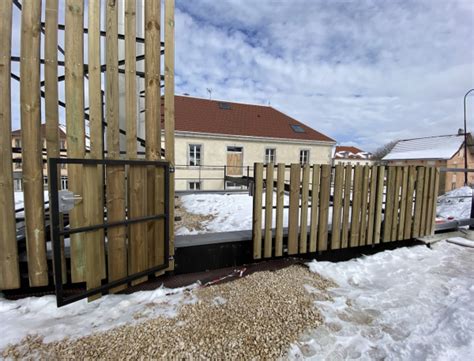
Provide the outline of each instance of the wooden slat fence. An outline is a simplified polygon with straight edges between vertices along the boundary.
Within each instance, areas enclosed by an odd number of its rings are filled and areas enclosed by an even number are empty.
[[[256,259],[334,250],[352,247],[359,247],[387,242],[394,242],[433,234],[436,212],[437,189],[439,180],[439,170],[433,167],[397,166],[365,166],[337,165],[333,168],[329,165],[315,165],[307,166],[278,164],[276,174],[274,165],[257,163],[255,167],[253,202],[253,228],[254,258]],[[283,190],[285,167],[290,168],[290,191],[285,195]],[[271,237],[274,223],[276,224],[275,241]],[[285,197],[289,198],[289,207],[283,207]],[[285,245],[283,234],[286,227],[288,237]],[[265,235],[264,252],[262,252],[262,235]],[[277,201],[273,201],[275,189]],[[275,180],[278,186],[274,189]],[[264,214],[265,222],[261,222]]]
[[[60,158],[59,124],[65,124],[67,139],[67,157],[86,159],[138,159],[137,126],[139,114],[144,113],[146,160],[166,160],[174,164],[174,0],[164,0],[165,24],[161,24],[161,0],[143,2],[146,9],[138,9],[136,0],[113,1],[91,0],[65,0],[65,6],[58,6],[58,0],[12,2],[5,0],[0,3],[0,290],[20,288],[19,248],[16,237],[11,139],[12,111],[21,114],[22,160],[25,213],[27,272],[30,286],[46,286],[53,281],[51,256],[47,251],[47,243],[51,237],[46,231],[49,217],[43,194],[43,169],[41,123],[46,123],[46,144],[47,158]],[[170,240],[164,240],[165,220],[161,219],[140,223],[72,234],[70,238],[70,262],[67,269],[64,254],[64,238],[62,244],[63,282],[85,282],[88,289],[99,287],[105,278],[112,281],[165,263],[165,248],[173,255],[174,218],[173,213],[174,189],[173,177],[168,181],[169,189],[165,189],[164,168],[112,165],[67,165],[68,189],[81,199],[69,213],[69,224],[72,228],[89,226],[164,213],[165,192],[169,192],[169,224]],[[21,42],[15,52],[20,52],[20,106],[12,110],[11,75],[12,33],[21,31]],[[12,29],[13,11],[21,12],[21,29]],[[64,103],[58,88],[60,81],[65,81]],[[65,104],[65,119],[60,119],[58,107]],[[136,14],[144,10],[145,21],[139,24]],[[139,109],[139,97],[144,94],[145,108]],[[120,93],[124,94],[125,108],[119,107]],[[45,98],[45,112],[41,111],[41,96]],[[42,9],[45,14],[44,30],[41,23]],[[58,62],[59,53],[64,53],[64,62]],[[64,39],[65,49],[59,45],[58,38]],[[126,20],[121,31],[119,17]],[[41,64],[44,64],[44,81],[42,77]],[[162,140],[162,120],[164,124],[164,136]],[[161,28],[165,32],[162,44]],[[144,39],[139,39],[137,34],[144,34]],[[164,69],[160,67],[162,54]],[[59,19],[64,19],[65,24],[59,24]],[[137,42],[145,45],[137,48]]]

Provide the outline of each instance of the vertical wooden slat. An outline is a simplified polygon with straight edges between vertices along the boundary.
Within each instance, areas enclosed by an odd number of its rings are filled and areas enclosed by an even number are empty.
[[[390,241],[397,241],[397,234],[399,221],[400,201],[400,190],[402,182],[402,167],[397,166],[396,168],[395,183],[393,191],[394,191],[394,196],[392,216],[391,235]]]
[[[57,55],[58,37],[58,0],[47,0],[45,12],[45,37],[44,41],[45,47],[45,63],[44,67],[45,81],[45,104],[46,132],[45,136],[47,144],[47,158],[59,158],[60,154],[58,100],[58,59]],[[60,248],[62,271],[62,281],[64,284],[67,280],[66,258],[64,251],[64,237],[60,237]],[[51,178],[48,167],[48,175],[49,199],[51,199]],[[60,219],[60,224],[63,225],[63,218],[61,214]]]
[[[433,198],[432,202],[433,202],[431,219],[430,224],[429,232],[428,233],[429,235],[433,235],[434,233],[436,222],[436,215],[437,201],[437,197],[439,186],[439,182],[440,174],[439,169],[435,169],[434,172],[434,176],[435,180],[434,183],[434,187],[432,191],[433,193]]]
[[[90,151],[85,157],[95,159],[101,159],[103,155],[101,88],[100,53],[100,0],[90,0],[88,6],[88,56],[89,70],[88,74],[89,84],[88,88],[89,110]],[[100,224],[104,222],[103,207],[103,174],[101,166],[91,165],[85,165],[83,169],[84,177],[83,189],[84,225],[89,226]],[[87,289],[95,288],[101,285],[101,280],[106,276],[104,234],[102,229],[84,233],[85,245],[85,276],[87,284]],[[89,300],[97,299],[101,295],[97,295],[89,298]]]
[[[320,197],[319,218],[318,241],[318,245],[317,250],[321,252],[322,251],[326,251],[328,248],[328,236],[329,206],[331,187],[331,165],[321,165],[321,180]]]
[[[275,248],[275,256],[282,256],[283,235],[284,195],[285,168],[285,164],[279,163],[277,167],[277,186],[276,195],[277,199],[276,210],[276,225]]]
[[[375,211],[374,232],[374,236],[373,243],[376,244],[380,243],[382,218],[383,204],[384,187],[385,179],[385,166],[377,166],[377,185],[376,192]]]
[[[309,184],[310,168],[308,164],[303,166],[302,183],[301,189],[302,193],[301,198],[301,212],[300,229],[299,252],[302,253],[306,253],[308,249],[308,210],[309,188]]]
[[[272,256],[272,231],[273,209],[273,185],[274,167],[274,163],[267,164],[266,175],[266,182],[265,205],[265,226],[264,249],[264,257],[268,258]]]
[[[298,254],[298,233],[299,227],[298,223],[299,213],[300,180],[301,168],[300,164],[291,164],[290,173],[290,187],[289,214],[288,237],[288,255]]]
[[[385,201],[384,218],[383,241],[387,242],[391,240],[391,231],[393,215],[393,205],[395,201],[395,192],[394,187],[395,189],[396,171],[396,167],[390,165],[388,168],[387,182],[386,186],[385,195],[386,200]]]
[[[363,180],[361,196],[361,215],[359,243],[360,246],[366,245],[367,229],[367,219],[368,215],[367,212],[368,200],[369,178],[370,174],[369,173],[370,170],[368,166],[363,166]]]
[[[435,182],[436,169],[432,166],[429,170],[430,175],[428,192],[427,201],[427,209],[426,218],[425,231],[425,235],[430,235],[431,233],[432,224],[433,216],[433,206],[434,208],[433,199],[436,197]]]
[[[118,71],[118,3],[108,0],[106,10],[106,63],[107,67],[106,78],[106,107],[107,129],[107,156],[111,159],[120,159],[119,128],[119,94]],[[107,219],[111,222],[125,220],[125,170],[123,166],[107,166]],[[108,263],[109,281],[118,279],[127,276],[126,230],[126,226],[120,226],[107,229],[108,247]],[[118,288],[115,291],[122,289]]]
[[[254,163],[254,183],[253,206],[253,222],[252,226],[253,232],[253,255],[254,259],[260,259],[262,256],[262,204],[263,182],[263,163]]]
[[[339,249],[341,245],[341,215],[342,197],[344,184],[343,183],[344,171],[344,167],[341,163],[335,166],[334,190],[333,201],[333,216],[332,220],[331,243],[331,249]]]
[[[146,158],[149,160],[159,160],[161,157],[161,102],[160,79],[160,54],[161,50],[160,41],[160,22],[161,2],[147,1],[145,3],[145,100]],[[147,236],[148,246],[148,262],[149,266],[153,266],[161,262],[163,258],[164,244],[164,220],[153,221],[148,223],[148,232]],[[163,169],[158,169],[152,168],[148,170],[147,182],[148,214],[157,214],[162,206],[164,200],[159,198],[163,191],[163,184],[159,184],[164,178]]]
[[[428,197],[429,193],[430,177],[430,168],[426,167],[425,169],[425,173],[423,187],[423,198],[421,213],[420,232],[420,236],[425,236],[426,234],[426,225],[428,209]]]
[[[126,100],[125,105],[125,118],[127,133],[126,141],[127,147],[127,155],[129,159],[133,159],[137,158],[137,104],[136,68],[136,0],[126,0],[125,5],[125,96]],[[145,216],[147,211],[146,190],[146,168],[130,166],[128,170],[128,202],[129,216],[132,218],[139,218]],[[140,272],[146,268],[148,259],[146,254],[148,249],[147,234],[147,227],[146,223],[138,223],[129,225],[128,254],[128,265],[130,274]],[[145,280],[147,278],[143,278],[133,283],[135,284]]]
[[[341,240],[342,240],[341,244],[341,248],[347,248],[349,241],[350,218],[351,206],[350,208],[351,202],[351,198],[352,176],[352,165],[349,164],[345,166],[344,192],[343,209],[342,231]]]
[[[85,152],[84,94],[83,63],[83,21],[83,0],[68,0],[66,4],[65,31],[65,88],[66,110],[67,148],[68,158],[85,158]],[[71,262],[71,274],[72,282],[80,282],[85,281],[85,246],[83,233],[72,234],[70,238]],[[68,165],[68,188],[75,194],[83,196],[83,174],[81,165]],[[79,202],[69,213],[71,228],[84,226],[83,203]]]
[[[20,281],[18,257],[15,222],[15,209],[13,185],[12,160],[11,135],[11,78],[10,80],[11,66],[10,60],[11,52],[12,20],[12,1],[1,1],[0,4],[0,290],[20,288]]]
[[[410,239],[412,232],[413,219],[414,203],[414,195],[416,176],[416,169],[414,166],[410,166],[408,172],[407,198],[406,202],[405,213],[405,217],[404,232],[403,239]]]
[[[371,166],[370,183],[370,188],[368,216],[367,230],[366,245],[373,245],[374,232],[375,214],[375,208],[377,188],[377,173],[378,168],[375,166]]]
[[[22,34],[21,40],[20,89],[22,144],[22,159],[26,234],[29,278],[30,286],[43,286],[48,284],[48,272],[46,256],[44,217],[43,176],[42,150],[40,127],[41,122],[40,97],[40,41],[41,1],[28,1],[23,3],[22,12],[21,30]]]
[[[413,237],[415,238],[420,236],[420,229],[422,212],[423,198],[423,190],[425,175],[425,167],[418,167],[417,170],[416,186],[415,201],[414,219],[413,226]]]
[[[360,225],[361,215],[360,217],[361,209],[361,198],[362,186],[363,166],[356,165],[354,168],[353,197],[352,204],[351,220],[350,241],[350,247],[355,247],[359,245],[359,235]]]
[[[165,0],[165,50],[164,68],[165,82],[164,107],[165,144],[165,151],[166,159],[174,165],[175,161],[175,136],[174,132],[175,128],[175,99],[174,101],[175,88],[175,22],[174,18],[175,0]],[[170,172],[169,189],[169,197],[170,203],[169,208],[170,213],[169,215],[170,229],[169,248],[170,256],[174,257],[174,204],[175,182],[175,174]],[[174,270],[174,263],[170,260],[170,270]]]
[[[312,168],[313,168],[312,179],[312,186],[311,209],[310,234],[309,248],[309,252],[316,252],[317,248],[318,229],[319,217],[319,199],[320,177],[320,165],[314,164]]]
[[[406,210],[407,197],[408,189],[408,174],[409,168],[406,166],[402,168],[402,184],[401,189],[400,210],[400,214],[399,219],[397,236],[397,240],[404,240],[404,233]]]

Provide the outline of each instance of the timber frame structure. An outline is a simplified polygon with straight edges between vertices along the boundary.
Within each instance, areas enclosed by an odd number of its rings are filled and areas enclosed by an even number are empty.
[[[21,288],[20,254],[17,238],[12,169],[11,124],[12,103],[11,80],[20,82],[20,106],[12,111],[21,113],[22,148],[12,150],[22,153],[27,270],[29,288],[56,284],[85,283],[88,290],[99,288],[106,282],[134,279],[133,284],[145,281],[146,277],[136,279],[132,275],[152,273],[159,269],[174,270],[174,232],[174,0],[112,0],[105,3],[99,0],[66,0],[64,9],[56,0],[6,0],[0,2],[0,213],[0,290]],[[53,215],[54,207],[48,207],[43,196],[42,171],[42,155],[45,150],[48,159],[49,199],[59,201],[58,194],[51,194],[52,176],[58,175],[52,167],[67,166],[70,190],[75,203],[72,209]],[[14,11],[21,13],[21,54],[12,54],[12,39]],[[60,107],[65,109],[65,122],[67,137],[67,159],[61,158],[58,132]],[[53,276],[53,263],[47,249],[47,241],[54,238],[54,234],[60,235],[59,247],[53,247],[53,254],[60,254],[60,270]],[[40,123],[46,122],[46,150],[40,142]],[[137,122],[142,114],[144,118],[145,132],[141,138],[137,133]],[[20,75],[12,72],[11,62],[20,62]],[[59,98],[59,85],[63,81],[65,85],[65,100]],[[59,43],[57,35],[64,31],[64,49]],[[125,109],[120,108],[120,92],[124,95]],[[119,32],[118,16],[123,20],[123,33]],[[125,283],[110,290],[115,292],[127,287]],[[119,58],[119,41],[122,45],[124,58]],[[73,228],[86,230],[81,233],[67,232]],[[70,247],[65,242],[66,233],[70,233]],[[50,226],[49,221],[56,218],[59,224]],[[130,219],[148,220],[141,223],[130,222]],[[137,22],[139,9],[144,21]],[[140,99],[144,100],[144,108],[140,109]],[[46,16],[42,22],[42,5]],[[59,68],[64,68],[64,74],[59,75]],[[164,1],[164,16],[160,13]],[[102,64],[101,51],[106,57]],[[57,59],[61,53],[65,60]],[[165,66],[161,70],[161,57]],[[58,21],[64,17],[64,25]]]

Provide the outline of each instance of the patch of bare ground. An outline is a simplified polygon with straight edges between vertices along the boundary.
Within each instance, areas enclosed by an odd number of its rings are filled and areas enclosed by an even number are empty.
[[[140,358],[182,359],[274,359],[285,356],[290,344],[296,341],[307,329],[313,329],[322,323],[322,317],[314,305],[314,299],[329,299],[327,289],[335,284],[313,273],[303,266],[296,265],[274,272],[258,272],[233,282],[200,288],[195,291],[199,301],[194,304],[183,305],[175,318],[158,318],[145,321],[136,325],[123,326],[103,333],[99,333],[73,340],[68,339],[57,342],[45,344],[40,338],[29,337],[19,344],[4,349],[3,357],[60,359],[81,358],[133,359]]]
[[[185,228],[191,231],[206,231],[205,224],[208,222],[213,220],[216,216],[212,214],[205,215],[188,212],[182,203],[179,197],[175,199],[175,216],[177,216],[179,220],[175,222],[175,227],[177,231],[181,228]]]

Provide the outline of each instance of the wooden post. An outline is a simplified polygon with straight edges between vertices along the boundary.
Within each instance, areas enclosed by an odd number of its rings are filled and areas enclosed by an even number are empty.
[[[262,204],[263,182],[263,163],[254,163],[254,182],[253,205],[253,225],[252,223],[253,231],[253,255],[254,259],[260,259],[262,255]]]
[[[22,37],[21,41],[20,86],[21,119],[22,137],[22,157],[25,215],[27,250],[30,286],[44,286],[48,284],[48,272],[46,256],[44,217],[43,176],[42,149],[40,130],[41,121],[40,98],[40,39],[41,1],[28,1],[23,3],[21,29]]]
[[[378,168],[375,166],[370,167],[371,171],[370,180],[370,189],[369,202],[368,219],[367,230],[366,245],[373,245],[374,232],[375,216],[375,209],[377,190],[377,173]]]
[[[84,17],[83,0],[67,0],[66,9],[65,26],[65,94],[66,102],[67,150],[68,158],[85,158],[85,134],[84,111],[83,47],[84,43],[83,36],[83,23]],[[71,265],[71,274],[72,282],[85,282],[85,247],[83,232],[70,235]],[[82,165],[68,165],[68,189],[77,195],[83,196],[83,178]],[[75,228],[84,226],[83,202],[79,202],[69,213],[71,227]]]
[[[318,235],[319,213],[319,199],[320,177],[320,165],[316,164],[313,164],[312,185],[311,210],[310,233],[309,252],[316,252],[317,248]]]
[[[106,63],[107,67],[106,82],[106,106],[107,130],[107,156],[111,159],[120,159],[119,130],[119,94],[118,71],[118,3],[108,0],[106,10]],[[107,199],[107,216],[109,222],[120,221],[125,220],[125,170],[123,166],[112,166],[108,165],[106,169]],[[126,235],[126,226],[120,226],[107,229],[108,247],[108,265],[109,281],[116,280],[126,276],[127,272]],[[119,287],[113,291],[118,291],[124,287]]]
[[[161,157],[161,117],[160,62],[161,45],[160,32],[160,8],[161,2],[151,1],[145,1],[145,105],[146,109],[145,116],[146,140],[146,159],[151,160],[159,160]],[[153,266],[160,263],[159,259],[163,259],[164,243],[164,220],[152,221],[148,223],[148,232],[147,236],[148,246],[148,266]],[[163,200],[159,198],[164,184],[160,182],[164,179],[164,174],[162,169],[148,168],[147,184],[148,214],[156,214],[161,207]]]
[[[427,199],[427,210],[426,214],[425,235],[431,235],[431,231],[433,222],[433,212],[434,206],[433,201],[435,197],[436,199],[437,193],[435,189],[435,180],[436,170],[434,167],[430,167],[432,168],[429,168],[430,177],[429,182],[429,187]]]
[[[387,242],[391,240],[391,232],[393,213],[393,204],[395,201],[395,191],[394,191],[396,175],[396,167],[390,166],[392,167],[388,167],[388,172],[386,189],[385,193],[386,195],[384,219],[383,241]]]
[[[342,241],[341,244],[341,248],[348,248],[349,238],[350,220],[350,216],[351,208],[350,210],[351,198],[352,176],[352,165],[349,164],[345,166],[344,192],[343,207],[342,233],[341,237]]]
[[[405,217],[404,234],[403,239],[410,239],[412,234],[413,215],[414,207],[414,195],[416,176],[416,169],[414,166],[410,166],[408,172],[407,200],[405,210]]]
[[[301,167],[300,164],[291,164],[290,173],[290,194],[288,234],[288,255],[298,254],[298,236],[299,226],[298,224],[299,212],[300,180]]]
[[[414,219],[413,224],[413,237],[415,238],[420,236],[420,230],[422,210],[423,198],[423,190],[425,174],[425,167],[418,167],[417,170],[416,186],[415,201]]]
[[[265,226],[264,249],[264,257],[269,259],[272,255],[272,235],[273,201],[273,185],[274,167],[273,163],[268,163],[266,171],[266,179],[265,208]]]
[[[400,190],[402,182],[402,167],[396,166],[395,184],[393,189],[394,195],[393,208],[392,215],[391,234],[390,241],[397,241],[397,233],[399,220],[400,200]]]
[[[341,163],[335,166],[334,194],[333,199],[333,217],[332,221],[331,244],[331,249],[339,249],[341,245],[341,215],[342,197],[344,184],[343,183],[344,171],[344,167]]]
[[[408,188],[408,174],[409,168],[406,166],[401,168],[402,172],[401,198],[400,201],[400,214],[399,218],[398,227],[397,240],[403,240],[405,232],[404,228],[405,226],[406,208]]]
[[[302,183],[301,190],[302,188],[301,203],[301,211],[300,232],[299,249],[299,253],[306,253],[308,248],[307,246],[308,234],[307,229],[308,231],[308,209],[309,187],[309,178],[310,168],[308,164],[303,166]]]
[[[277,187],[276,194],[277,198],[276,211],[276,225],[275,248],[275,256],[277,257],[282,256],[283,234],[284,196],[285,167],[285,164],[279,163],[277,167]]]
[[[319,219],[318,241],[318,245],[317,249],[319,252],[328,250],[328,225],[329,205],[331,189],[331,165],[326,164],[321,166],[321,179],[320,196]]]
[[[360,224],[359,245],[364,246],[366,245],[367,227],[367,216],[368,216],[367,212],[368,200],[369,172],[369,168],[367,165],[363,167],[363,180],[361,196],[361,209]]]
[[[175,8],[175,0],[165,0],[165,57],[164,64],[165,86],[164,102],[165,150],[166,159],[174,166],[175,162],[175,101],[174,97],[175,89],[175,18],[174,12]],[[170,213],[169,218],[170,228],[170,236],[169,240],[163,240],[169,243],[170,258],[174,256],[174,211],[175,177],[175,173],[170,173],[170,178],[169,183],[170,187],[169,194],[170,203],[169,207]],[[170,260],[170,270],[174,270],[174,260]]]
[[[137,159],[137,107],[136,64],[136,0],[127,0],[125,4],[125,109],[127,156],[130,159]],[[146,179],[147,175],[146,168],[132,166],[128,168],[128,209],[130,218],[136,218],[145,216],[147,211]],[[147,236],[147,227],[146,223],[137,223],[129,225],[128,232],[128,247],[129,251],[128,258],[128,266],[130,274],[136,273],[142,271],[147,268],[147,254],[148,249]],[[133,284],[147,280],[144,278]]]
[[[358,165],[354,167],[354,176],[353,195],[352,206],[351,219],[350,242],[350,247],[355,247],[359,245],[359,241],[360,237],[359,233],[360,229],[361,211],[361,198],[362,186],[363,166]]]
[[[20,288],[20,278],[15,223],[15,210],[13,180],[12,165],[11,132],[11,62],[10,64],[11,50],[12,20],[12,1],[0,1],[0,290]]]
[[[434,189],[432,190],[433,194],[433,198],[432,203],[433,201],[431,220],[428,220],[430,224],[430,227],[428,233],[429,235],[433,235],[435,230],[436,219],[437,197],[439,186],[439,181],[440,173],[438,168],[434,169],[434,175],[435,179],[434,184]]]
[[[45,12],[45,35],[44,39],[45,49],[45,63],[44,67],[45,81],[45,106],[46,126],[47,158],[60,158],[60,153],[58,101],[58,61],[57,57],[58,35],[58,0],[47,0]],[[64,237],[60,237],[60,248],[62,272],[62,282],[67,283],[67,270],[66,259],[64,249]],[[52,180],[48,169],[48,177],[49,199],[51,199],[51,186]],[[60,226],[62,229],[63,223],[63,217],[61,213],[60,218]],[[52,219],[51,211],[50,207],[50,219]],[[51,229],[51,240],[52,238],[52,227]]]
[[[429,167],[426,167],[425,170],[424,182],[423,187],[423,198],[421,213],[420,232],[420,236],[425,236],[426,234],[426,226],[428,210],[428,197],[429,193],[430,177],[431,176]]]
[[[383,208],[383,201],[385,181],[385,166],[378,166],[378,172],[376,194],[375,215],[374,232],[374,236],[373,243],[376,244],[380,243],[381,233],[382,214]]]

